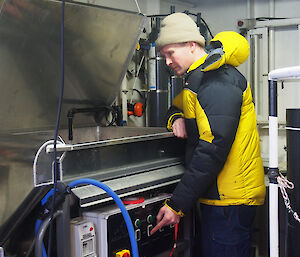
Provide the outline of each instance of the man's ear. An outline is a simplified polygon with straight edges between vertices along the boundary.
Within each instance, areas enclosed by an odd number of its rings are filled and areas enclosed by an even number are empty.
[[[198,43],[195,42],[187,42],[187,43],[189,46],[192,52],[194,52],[196,48],[196,44]]]

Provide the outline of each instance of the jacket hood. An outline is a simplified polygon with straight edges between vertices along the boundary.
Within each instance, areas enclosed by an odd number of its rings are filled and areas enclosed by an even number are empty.
[[[236,67],[245,62],[249,55],[250,49],[248,41],[241,35],[236,32],[232,31],[225,31],[217,34],[210,42],[207,48],[208,53],[205,57],[200,59],[190,66],[188,72],[197,68],[201,65],[201,70],[208,71],[217,69],[223,65],[228,64]]]
[[[236,67],[245,62],[247,59],[249,55],[250,49],[248,41],[241,35],[233,31],[225,31],[217,34],[211,41],[212,44],[218,41],[222,44],[224,53],[225,63],[229,64]]]

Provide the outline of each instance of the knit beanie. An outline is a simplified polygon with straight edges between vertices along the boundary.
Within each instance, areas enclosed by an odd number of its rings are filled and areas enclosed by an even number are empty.
[[[205,45],[205,39],[200,33],[195,22],[187,14],[181,13],[173,13],[162,20],[161,25],[160,32],[157,40],[156,41],[156,45],[159,49],[166,45],[176,43],[192,42],[196,42],[200,44],[203,48]]]

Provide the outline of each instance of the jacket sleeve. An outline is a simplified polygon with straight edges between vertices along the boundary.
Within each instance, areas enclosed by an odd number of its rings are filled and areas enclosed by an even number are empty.
[[[236,87],[227,87],[220,83],[211,84],[200,92],[197,97],[197,101],[195,111],[196,122],[199,130],[199,140],[193,152],[192,158],[185,173],[175,189],[168,205],[177,212],[181,211],[184,213],[192,208],[198,198],[203,197],[206,192],[211,185],[216,182],[217,176],[222,169],[229,153],[238,127],[241,109],[243,95],[240,89]]]
[[[184,117],[183,110],[183,92],[180,92],[174,99],[172,105],[169,109],[166,115],[165,119],[166,127],[168,131],[172,131],[172,126],[175,120],[179,118],[183,118]]]

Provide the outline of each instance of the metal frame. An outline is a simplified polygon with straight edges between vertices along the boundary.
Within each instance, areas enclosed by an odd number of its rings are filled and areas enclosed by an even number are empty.
[[[279,231],[278,226],[279,222],[278,209],[278,188],[277,177],[279,176],[278,161],[278,128],[277,97],[277,82],[282,81],[288,79],[300,79],[300,66],[296,66],[294,67],[290,67],[279,69],[274,70],[270,72],[268,77],[269,85],[269,183],[269,227],[270,253],[270,257],[279,257]]]

